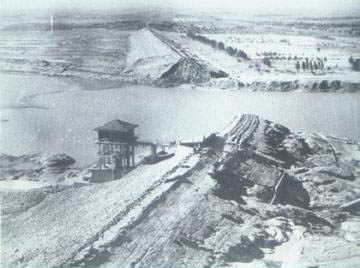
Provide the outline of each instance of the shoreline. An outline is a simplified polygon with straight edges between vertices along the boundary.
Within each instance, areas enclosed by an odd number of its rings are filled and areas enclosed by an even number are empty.
[[[286,93],[355,93],[353,94],[360,93],[360,82],[354,82],[335,80],[345,84],[353,87],[334,89],[330,87],[325,89],[317,89],[313,90],[304,85],[307,83],[317,83],[329,80],[323,79],[312,79],[301,81],[304,84],[298,84],[298,80],[269,80],[269,82],[261,81],[255,81],[251,82],[246,85],[238,87],[231,86],[229,87],[222,87],[221,84],[216,85],[216,80],[210,81],[209,84],[182,84],[174,86],[160,86],[154,81],[150,83],[143,82],[133,79],[137,81],[131,81],[125,77],[121,77],[113,79],[108,77],[84,77],[68,74],[64,75],[58,74],[53,74],[31,71],[5,70],[0,70],[0,75],[3,74],[25,76],[29,76],[33,75],[57,79],[62,79],[75,82],[79,84],[79,90],[108,90],[122,88],[128,86],[146,86],[156,88],[165,88],[169,89],[183,87],[190,88],[198,91],[211,92],[241,92]],[[288,88],[289,84],[291,88],[283,89],[279,87],[280,84],[285,84]],[[276,86],[272,88],[272,84],[276,84]],[[214,85],[210,82],[215,82],[215,85]]]

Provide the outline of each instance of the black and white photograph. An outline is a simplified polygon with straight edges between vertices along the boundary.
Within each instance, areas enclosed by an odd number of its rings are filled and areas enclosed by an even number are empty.
[[[75,0],[0,0],[0,268],[360,268],[360,0]]]

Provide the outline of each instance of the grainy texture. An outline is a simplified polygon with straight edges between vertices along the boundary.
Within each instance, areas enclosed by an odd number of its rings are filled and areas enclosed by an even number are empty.
[[[285,127],[252,115],[244,115],[234,119],[223,131],[206,139],[199,153],[193,153],[191,148],[178,147],[175,157],[151,166],[140,166],[118,181],[42,194],[34,192],[30,200],[36,199],[29,208],[14,209],[3,221],[3,259],[7,267],[218,267],[251,264],[255,267],[277,267],[290,261],[290,256],[281,252],[285,244],[297,257],[298,267],[351,267],[360,260],[358,242],[359,233],[354,211],[345,212],[339,207],[359,196],[360,148],[358,143],[312,133],[294,133]],[[24,195],[14,195],[15,200],[22,199]],[[344,250],[335,250],[338,246]]]

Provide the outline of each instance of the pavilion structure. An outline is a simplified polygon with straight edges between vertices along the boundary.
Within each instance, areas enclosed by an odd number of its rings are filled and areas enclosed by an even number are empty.
[[[142,163],[153,164],[173,156],[175,154],[157,154],[157,147],[162,148],[162,153],[164,153],[166,148],[173,146],[147,141],[139,141],[135,134],[135,129],[139,126],[137,125],[117,119],[109,122],[104,125],[94,129],[98,134],[96,142],[98,146],[98,160],[95,166],[89,169],[91,176],[85,178],[90,182],[102,182],[119,179],[123,176],[130,170],[135,167],[135,147],[139,146],[150,147],[152,153],[142,159]]]
[[[96,167],[91,169],[92,175],[91,180],[95,182],[100,182],[110,180],[118,179],[128,170],[135,166],[135,146],[137,142],[137,138],[135,135],[135,129],[139,126],[117,119],[116,119],[94,129],[98,134],[98,138],[96,142],[98,146],[98,161]]]

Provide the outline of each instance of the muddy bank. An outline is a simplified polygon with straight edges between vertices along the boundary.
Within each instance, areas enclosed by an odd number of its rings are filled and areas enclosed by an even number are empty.
[[[325,80],[319,79],[315,80],[311,79],[307,80],[280,80],[258,81],[248,82],[243,80],[229,77],[231,78],[222,78],[214,80],[208,81],[202,84],[198,84],[199,89],[222,90],[241,90],[250,91],[273,92],[289,92],[293,91],[310,92],[360,92],[360,82],[353,82],[337,80]]]
[[[0,165],[1,169],[0,174],[0,191],[25,191],[38,188],[63,184],[64,185],[73,185],[79,182],[82,183],[80,176],[83,172],[83,170],[71,166],[75,164],[75,160],[71,157],[65,154],[56,154],[52,155],[46,154],[37,153],[33,154],[29,154],[18,156],[13,156],[5,154],[0,154]]]
[[[360,92],[360,82],[351,82],[336,80],[329,80],[301,81],[295,80],[293,81],[278,81],[264,82],[260,82],[246,83],[238,82],[239,89],[247,87],[255,91],[281,91],[279,92],[295,91],[299,90],[307,92]]]

